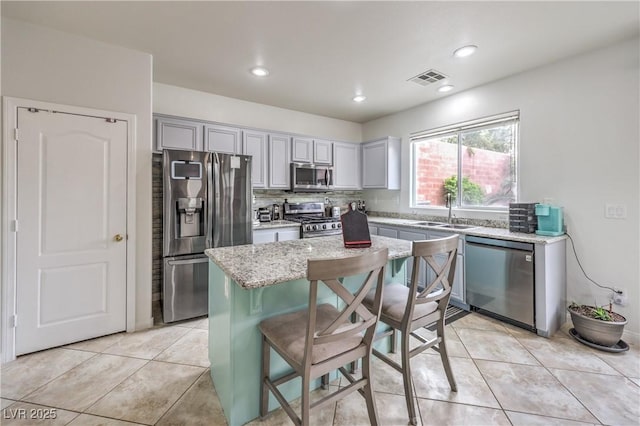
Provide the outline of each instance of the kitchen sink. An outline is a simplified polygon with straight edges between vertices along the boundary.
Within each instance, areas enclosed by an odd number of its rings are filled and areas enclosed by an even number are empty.
[[[417,222],[413,223],[414,225],[431,226],[439,226],[446,225],[445,223],[441,222],[434,222],[428,221],[424,221],[422,222]]]
[[[478,227],[474,225],[456,224],[448,224],[444,223],[446,224],[441,224],[438,226],[442,228],[459,229],[468,229],[474,228]]]

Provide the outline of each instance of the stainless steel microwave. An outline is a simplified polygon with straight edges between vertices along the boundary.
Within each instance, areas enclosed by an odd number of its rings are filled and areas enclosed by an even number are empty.
[[[326,192],[333,190],[333,170],[332,166],[300,163],[290,163],[290,183],[292,192]]]

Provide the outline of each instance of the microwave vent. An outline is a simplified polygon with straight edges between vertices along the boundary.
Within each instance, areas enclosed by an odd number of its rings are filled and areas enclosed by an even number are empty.
[[[433,69],[430,69],[416,76],[409,79],[408,81],[416,83],[422,86],[426,86],[430,84],[438,82],[447,78],[447,76],[440,72]]]

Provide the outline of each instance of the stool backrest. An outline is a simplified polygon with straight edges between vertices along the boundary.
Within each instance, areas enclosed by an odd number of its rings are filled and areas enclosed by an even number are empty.
[[[388,261],[388,249],[384,248],[375,252],[347,258],[308,260],[307,278],[310,282],[309,311],[309,318],[305,348],[305,360],[310,359],[313,346],[336,341],[360,334],[364,343],[370,346],[373,340],[376,325],[380,314],[381,304],[381,297],[386,265]],[[340,298],[338,309],[340,313],[338,317],[322,330],[316,331],[316,317],[318,286],[318,282],[322,282]],[[349,290],[339,280],[340,278],[364,275],[362,283],[356,286],[356,290]],[[367,309],[362,303],[365,296],[374,286],[376,287],[374,303],[372,310]]]
[[[416,295],[408,301],[410,305],[405,313],[405,320],[412,318],[415,304],[422,304],[432,302],[437,302],[440,309],[446,310],[450,296],[455,273],[459,235],[455,234],[449,237],[420,241],[414,241],[412,253],[414,257],[412,276],[409,295]],[[421,265],[426,265],[427,270],[431,270],[433,279],[425,284],[425,288],[420,291],[418,287]],[[439,285],[442,291],[436,291]]]

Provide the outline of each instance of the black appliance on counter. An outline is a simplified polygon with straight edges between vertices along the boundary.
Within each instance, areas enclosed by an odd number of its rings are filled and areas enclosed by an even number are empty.
[[[283,205],[283,219],[285,220],[297,222],[301,224],[301,238],[310,238],[342,234],[342,225],[339,217],[324,217],[324,203],[320,202],[290,203],[285,202]]]

